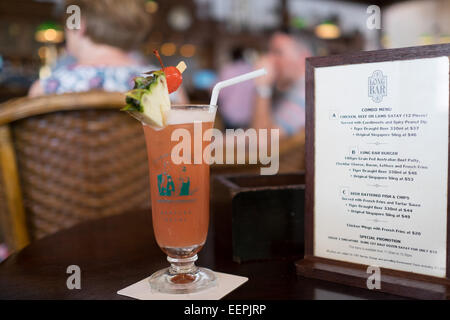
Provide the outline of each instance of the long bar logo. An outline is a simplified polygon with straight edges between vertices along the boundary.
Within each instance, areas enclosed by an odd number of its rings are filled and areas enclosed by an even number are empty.
[[[378,70],[377,70],[373,72],[373,74],[368,79],[368,96],[371,97],[374,102],[379,103],[383,100],[383,97],[387,96],[387,76],[383,75],[382,71]]]

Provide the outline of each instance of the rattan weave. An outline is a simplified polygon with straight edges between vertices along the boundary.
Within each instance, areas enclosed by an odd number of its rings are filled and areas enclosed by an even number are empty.
[[[148,169],[145,142],[141,125],[130,117],[117,110],[82,110],[57,112],[30,117],[11,123],[13,138],[17,159],[25,208],[31,239],[40,238],[61,229],[66,228],[85,220],[122,213],[137,208],[150,207]]]

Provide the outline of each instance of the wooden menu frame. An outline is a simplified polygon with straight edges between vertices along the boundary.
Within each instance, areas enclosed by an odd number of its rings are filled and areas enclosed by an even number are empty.
[[[450,44],[436,45],[353,53],[326,57],[314,57],[306,59],[306,165],[305,250],[304,259],[300,260],[295,263],[298,275],[325,280],[367,289],[367,279],[371,275],[367,273],[367,265],[358,264],[323,258],[314,256],[314,212],[315,154],[315,68],[390,61],[410,60],[446,56],[450,56]],[[450,299],[450,293],[450,182],[449,169],[447,175],[447,218],[446,277],[442,278],[403,271],[381,268],[381,287],[378,291],[419,299]]]

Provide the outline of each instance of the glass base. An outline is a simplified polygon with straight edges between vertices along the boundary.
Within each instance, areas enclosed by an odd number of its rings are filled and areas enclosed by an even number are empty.
[[[189,274],[173,275],[169,273],[170,268],[166,268],[156,272],[150,277],[149,281],[151,289],[158,292],[174,294],[185,294],[199,292],[216,286],[216,277],[211,270],[204,268],[197,268],[197,272],[193,274]]]
[[[212,271],[206,268],[201,268],[194,265],[195,260],[197,260],[197,254],[193,257],[184,259],[176,259],[168,257],[169,262],[171,262],[171,267],[160,270],[151,275],[149,281],[151,290],[163,293],[176,294],[186,294],[199,292],[213,287],[217,285],[216,276]],[[179,267],[182,265],[184,270]]]

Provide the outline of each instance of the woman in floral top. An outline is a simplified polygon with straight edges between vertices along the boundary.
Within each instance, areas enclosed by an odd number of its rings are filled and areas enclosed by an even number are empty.
[[[69,55],[73,58],[73,62],[62,64],[54,69],[50,77],[36,81],[30,89],[29,96],[37,96],[47,94],[59,94],[69,92],[80,92],[92,90],[117,91],[127,91],[132,88],[133,78],[145,72],[156,68],[141,63],[129,53],[140,47],[146,39],[149,31],[151,18],[145,11],[145,0],[132,0],[128,1],[116,0],[70,0],[65,4],[70,5],[74,4],[79,6],[82,15],[80,29],[70,30],[66,28],[66,48]],[[183,91],[178,91],[178,96],[170,96],[175,102],[182,103],[187,102]]]

